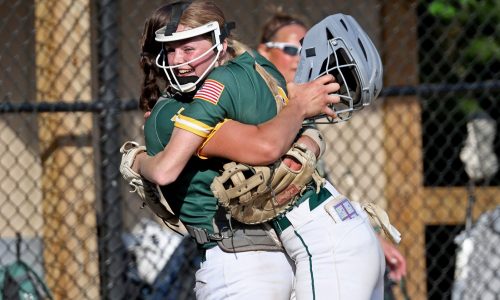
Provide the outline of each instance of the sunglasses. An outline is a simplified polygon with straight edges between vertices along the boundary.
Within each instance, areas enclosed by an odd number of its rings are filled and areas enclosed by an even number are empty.
[[[291,56],[295,56],[299,54],[301,47],[299,47],[293,44],[280,42],[269,42],[265,43],[265,46],[269,48],[276,48],[280,49],[285,53]]]

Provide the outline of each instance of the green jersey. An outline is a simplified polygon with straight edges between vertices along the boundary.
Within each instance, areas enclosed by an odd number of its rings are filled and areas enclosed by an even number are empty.
[[[273,95],[263,78],[255,69],[255,62],[260,65],[272,76],[278,80],[278,84],[283,88],[286,84],[283,77],[275,67],[261,56],[256,54],[255,58],[246,52],[227,64],[213,70],[207,78],[203,85],[194,96],[194,101],[179,116],[175,122],[175,126],[192,132],[203,137],[207,137],[218,123],[223,122],[226,118],[249,124],[259,124],[273,118],[277,113],[277,106],[274,98],[281,95]]]
[[[261,76],[255,69],[255,63],[259,64],[271,75],[276,78],[281,86],[285,87],[284,79],[277,69],[269,62],[257,53],[254,57],[249,54],[245,53],[223,66],[215,68],[208,76],[203,85],[196,94],[190,104],[179,102],[173,99],[161,99],[155,106],[145,124],[146,147],[149,155],[154,155],[162,150],[169,140],[174,126],[187,130],[203,137],[207,138],[217,125],[227,119],[231,119],[250,124],[258,124],[273,118],[277,113],[277,107],[275,97],[284,95],[273,95]],[[225,161],[220,159],[203,159],[193,156],[175,182],[167,186],[162,187],[162,191],[175,213],[184,224],[206,229],[209,233],[213,233],[213,219],[218,207],[216,199],[210,189],[214,177],[218,175]]]

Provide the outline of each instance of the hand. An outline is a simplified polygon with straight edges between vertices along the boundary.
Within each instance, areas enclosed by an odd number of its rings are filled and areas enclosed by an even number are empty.
[[[395,282],[399,282],[406,274],[406,261],[402,254],[401,254],[393,244],[383,238],[379,236],[379,239],[381,243],[386,263],[390,270],[388,275],[390,279],[394,280]]]
[[[147,156],[146,152],[140,152],[142,153],[138,153],[135,158],[131,168],[132,168],[132,170],[138,173],[140,172],[140,162],[141,162],[143,158],[147,157]]]
[[[299,143],[305,145],[307,149],[308,149],[314,153],[316,157],[318,157],[320,151],[319,147],[314,140],[307,136],[300,136],[296,143]],[[283,159],[283,163],[289,168],[294,171],[298,171],[301,169],[302,165],[298,160],[294,158],[289,156],[285,156]]]
[[[340,102],[340,97],[335,94],[340,88],[339,84],[335,82],[335,78],[331,74],[327,74],[307,83],[297,84],[292,82],[287,84],[287,87],[289,99],[289,105],[298,105],[303,113],[305,118],[307,118],[322,114],[325,114],[331,117],[336,117],[335,111],[329,107],[329,105]]]
[[[283,158],[283,162],[290,170],[294,171],[298,171],[301,169],[302,165],[301,163],[294,158],[292,157],[286,156]]]

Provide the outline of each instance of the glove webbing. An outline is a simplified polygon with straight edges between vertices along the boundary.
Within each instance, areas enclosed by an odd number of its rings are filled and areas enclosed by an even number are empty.
[[[252,196],[247,192],[264,183],[265,178],[270,178],[266,185],[268,189],[270,189],[274,201],[275,199],[275,193],[271,186],[272,178],[279,163],[279,160],[269,168],[264,168],[257,171],[252,167],[247,165],[232,163],[229,164],[229,168],[226,168],[227,172],[220,178],[224,182],[231,178],[235,187],[228,189],[227,194],[230,199],[234,199],[239,198],[239,202],[246,205],[252,200]],[[243,173],[245,171],[250,171],[255,174],[246,180]],[[244,182],[247,183],[243,186],[240,182]],[[269,172],[269,175],[262,173],[264,172]],[[256,191],[260,193],[265,191]]]
[[[238,165],[235,163],[231,163],[227,171],[221,178],[224,182],[231,178],[235,186],[227,190],[228,197],[232,199],[245,195],[239,199],[241,203],[246,203],[251,200],[251,194],[247,192],[263,183],[265,178],[264,174],[262,174],[262,171],[256,172],[255,169],[249,166],[240,164]],[[245,180],[243,173],[241,173],[245,171],[251,171],[255,174],[251,177]],[[244,185],[238,184],[244,181],[248,184]],[[248,193],[248,196],[243,194]]]

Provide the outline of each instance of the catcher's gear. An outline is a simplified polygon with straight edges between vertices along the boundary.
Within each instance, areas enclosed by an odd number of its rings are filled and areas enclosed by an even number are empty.
[[[122,157],[120,167],[120,172],[125,180],[127,181],[132,188],[132,192],[137,192],[141,198],[145,198],[145,194],[143,186],[143,180],[141,176],[136,172],[132,168],[134,162],[137,155],[143,152],[146,152],[146,148],[143,146],[139,146],[139,144],[131,141],[126,141],[120,149],[120,153],[122,153]]]
[[[301,163],[301,169],[297,171],[292,170],[280,160],[278,167],[260,166],[250,166],[233,162],[225,164],[223,173],[214,179],[211,188],[220,205],[227,209],[231,216],[238,221],[247,224],[259,224],[270,220],[284,212],[295,203],[312,179],[315,181],[317,193],[324,182],[315,169],[317,160],[314,154],[303,145],[295,144],[285,155],[292,157]]]
[[[305,130],[300,133],[300,136],[306,136],[313,140],[318,146],[319,148],[319,154],[317,158],[321,158],[324,153],[326,149],[326,143],[320,131],[316,128],[310,127],[306,127]]]
[[[394,244],[399,244],[401,240],[401,235],[399,231],[391,224],[388,216],[386,212],[376,204],[370,202],[366,202],[361,204],[361,205],[364,210],[368,215],[370,217],[370,221],[375,228],[380,228],[386,237],[388,237]]]
[[[378,95],[382,87],[383,66],[378,52],[371,40],[353,17],[339,13],[326,18],[314,26],[308,31],[303,39],[300,60],[294,82],[300,83],[307,82],[326,74],[332,74],[340,85],[339,95],[341,99],[340,103],[331,105],[337,114],[337,118],[333,118],[323,115],[315,116],[313,120],[322,119],[314,123],[333,123],[350,119],[354,110],[358,110],[370,104]],[[327,122],[323,121],[325,117]]]
[[[194,91],[199,83],[202,81],[213,68],[218,60],[223,50],[223,41],[229,34],[230,30],[234,28],[234,22],[226,23],[221,29],[218,22],[215,21],[193,28],[184,31],[176,32],[178,26],[183,13],[190,5],[192,1],[179,1],[168,5],[170,8],[170,20],[168,24],[155,32],[155,40],[163,43],[162,48],[156,59],[157,66],[163,69],[172,88],[182,93],[188,93]],[[194,37],[206,35],[211,33],[213,46],[204,53],[190,61],[175,65],[169,66],[167,60],[165,43],[175,42],[190,39]],[[175,70],[179,68],[200,60],[205,59],[215,52],[216,52],[210,65],[201,76],[191,76],[178,78],[175,74]]]
[[[127,141],[121,146],[120,151],[122,154],[122,158],[120,166],[120,172],[125,180],[127,181],[132,188],[131,192],[136,192],[143,201],[143,206],[146,205],[170,228],[180,234],[185,235],[187,231],[181,222],[173,213],[165,198],[163,196],[157,185],[145,179],[139,174],[132,169],[133,164],[137,155],[146,151],[146,148],[135,142]]]

